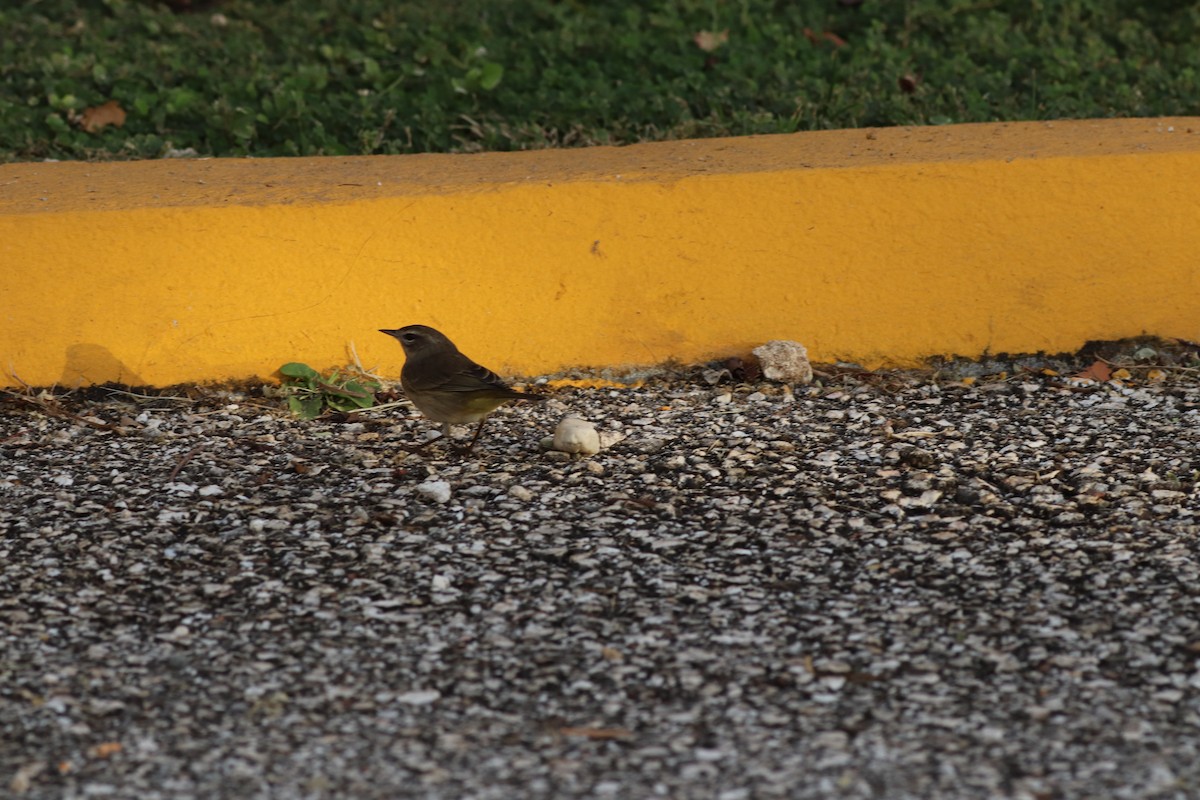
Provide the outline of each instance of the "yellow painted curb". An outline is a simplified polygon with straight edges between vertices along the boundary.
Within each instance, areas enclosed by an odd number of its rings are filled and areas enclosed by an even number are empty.
[[[403,360],[399,346],[375,330],[423,322],[445,331],[471,357],[505,373],[542,374],[568,367],[690,362],[743,352],[771,338],[800,340],[814,359],[904,365],[932,355],[1074,350],[1085,341],[1146,333],[1200,339],[1200,117],[857,130],[530,153],[349,158],[22,164],[0,166],[0,379],[7,385],[76,385],[108,381],[154,385],[268,375],[288,360],[321,368],[346,363],[353,347],[364,366],[396,375]]]

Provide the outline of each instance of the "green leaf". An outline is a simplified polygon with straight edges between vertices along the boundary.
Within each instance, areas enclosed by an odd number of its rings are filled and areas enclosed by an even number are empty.
[[[480,87],[485,91],[489,91],[498,86],[501,81],[504,72],[503,66],[495,62],[486,61],[481,64],[480,74],[478,82]]]
[[[291,411],[303,419],[313,419],[321,415],[323,408],[323,398],[319,395],[314,394],[303,396],[292,395],[287,398],[289,407]]]
[[[203,105],[203,96],[195,90],[185,87],[177,87],[169,90],[166,94],[166,108],[169,114],[182,113],[196,110]]]
[[[378,388],[378,385],[368,386],[364,382],[356,381],[349,381],[344,388],[356,394],[350,395],[350,400],[359,408],[371,408],[375,403],[374,391]]]
[[[289,362],[279,368],[279,373],[287,377],[300,378],[308,380],[316,380],[320,375],[312,368],[306,364],[298,362]]]
[[[66,133],[70,131],[70,127],[64,118],[56,113],[50,113],[44,119],[45,123],[50,129],[56,133]]]

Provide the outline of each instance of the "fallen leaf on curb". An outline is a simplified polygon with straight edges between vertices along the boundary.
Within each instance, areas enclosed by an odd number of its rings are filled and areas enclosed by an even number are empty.
[[[730,32],[726,29],[718,32],[706,31],[700,31],[694,35],[693,40],[698,47],[705,52],[713,52],[728,42]]]
[[[85,109],[79,117],[80,128],[89,133],[95,133],[108,126],[123,127],[127,114],[116,101],[110,100],[102,105]]]
[[[1109,380],[1112,376],[1112,371],[1108,364],[1101,360],[1097,360],[1084,370],[1071,377],[1083,380],[1092,380],[1103,383]]]
[[[602,728],[580,727],[564,727],[559,729],[559,733],[564,736],[575,736],[598,740],[624,739],[632,737],[632,732],[623,728]]]

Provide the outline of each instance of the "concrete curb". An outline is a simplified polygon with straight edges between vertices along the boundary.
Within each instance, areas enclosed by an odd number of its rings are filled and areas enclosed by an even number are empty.
[[[906,365],[933,355],[1073,350],[1087,340],[1144,334],[1200,338],[1200,117],[855,130],[529,153],[348,158],[19,164],[0,166],[0,382],[73,386],[109,381],[154,385],[267,376],[288,360],[323,368],[348,362],[352,348],[365,366],[396,375],[403,360],[399,347],[375,330],[419,322],[441,328],[475,359],[506,373],[540,374],[574,366],[617,366],[700,360],[743,352],[770,338],[801,340],[815,360]]]

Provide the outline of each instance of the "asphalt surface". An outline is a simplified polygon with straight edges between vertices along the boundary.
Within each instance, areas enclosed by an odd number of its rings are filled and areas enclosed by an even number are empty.
[[[557,390],[549,403],[495,413],[474,453],[464,457],[436,444],[422,456],[401,449],[436,427],[399,408],[347,422],[293,420],[262,398],[215,391],[190,399],[7,397],[0,410],[0,795],[25,798],[1019,798],[1200,798],[1200,374],[1193,367],[1134,372],[1124,383],[1076,383],[1037,371],[964,384],[916,375],[829,375],[792,393],[770,384],[710,386],[694,380],[660,380],[640,389]],[[542,451],[538,443],[568,411],[597,423],[607,448],[589,459]]]

